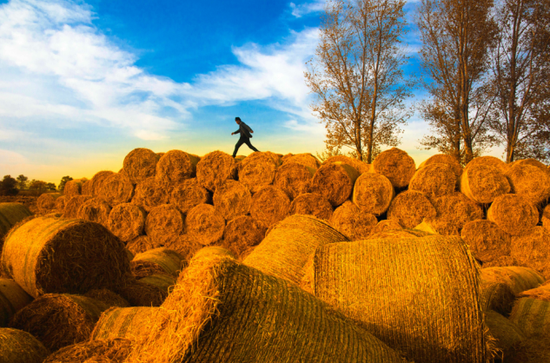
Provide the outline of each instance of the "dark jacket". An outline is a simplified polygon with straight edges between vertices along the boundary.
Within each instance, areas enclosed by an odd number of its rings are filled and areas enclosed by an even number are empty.
[[[243,122],[241,121],[239,128],[235,133],[239,133],[241,134],[241,138],[243,137],[250,138],[252,137],[251,132],[253,132],[253,130],[247,125]]]

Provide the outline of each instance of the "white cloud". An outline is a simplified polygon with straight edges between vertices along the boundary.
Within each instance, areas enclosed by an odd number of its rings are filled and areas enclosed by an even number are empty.
[[[327,0],[314,0],[313,2],[302,4],[297,5],[292,2],[290,3],[291,13],[295,17],[299,18],[306,15],[323,11],[325,7]]]

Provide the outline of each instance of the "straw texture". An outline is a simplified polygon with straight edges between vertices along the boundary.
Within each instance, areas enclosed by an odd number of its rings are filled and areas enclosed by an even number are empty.
[[[363,173],[355,180],[352,196],[352,200],[364,213],[371,213],[375,215],[380,215],[386,212],[389,207],[392,200],[395,195],[394,187],[388,178],[378,173]]]
[[[380,153],[375,159],[372,164],[373,171],[387,177],[395,188],[403,188],[408,186],[416,170],[414,159],[408,155],[405,151],[397,148],[391,148]]]
[[[400,225],[406,228],[413,228],[422,222],[424,218],[432,218],[436,216],[436,209],[424,193],[412,190],[408,190],[397,195],[392,201],[389,207],[387,215],[388,219],[396,219]]]
[[[497,267],[481,268],[481,280],[485,282],[500,282],[508,285],[514,295],[517,295],[524,291],[537,287],[544,282],[544,277],[534,270],[529,268],[516,266],[508,266],[504,267]]]
[[[63,213],[65,208],[65,206],[66,196],[62,195],[56,199],[55,202],[55,207],[56,211]]]
[[[8,325],[8,323],[15,313],[30,303],[34,299],[24,291],[14,280],[5,278],[0,278],[0,327],[4,327]]]
[[[102,313],[91,335],[90,340],[124,338],[133,340],[139,337],[147,336],[150,332],[151,326],[159,309],[158,307],[128,307],[124,308],[116,307],[112,307]]]
[[[68,219],[78,218],[78,211],[83,204],[93,196],[89,195],[75,195],[73,196],[66,196],[65,203],[62,216]]]
[[[550,204],[544,208],[541,218],[541,220],[543,227],[550,231]]]
[[[335,163],[336,162],[340,163],[344,163],[354,168],[361,174],[372,171],[371,170],[372,165],[354,158],[343,155],[337,155],[330,157],[323,162],[323,164]]]
[[[502,315],[492,310],[485,311],[485,321],[491,335],[496,339],[495,343],[497,347],[501,352],[500,357],[503,362],[508,362],[507,358],[510,354],[511,350],[526,339],[525,335],[518,326]]]
[[[214,194],[213,199],[213,203],[217,211],[228,221],[242,215],[245,215],[249,213],[251,204],[252,196],[247,187],[241,182],[234,180],[228,180],[219,185]]]
[[[505,162],[498,158],[491,156],[480,156],[482,157],[477,157],[471,160],[466,166],[466,167],[470,167],[480,165],[485,165],[495,167],[501,171],[502,173],[506,173],[508,169],[508,164],[505,163]]]
[[[436,217],[426,217],[424,222],[428,224],[438,233],[444,235],[460,235],[461,230],[466,223],[477,219],[481,219],[484,217],[482,208],[459,191],[454,193],[442,196],[433,200],[433,204],[436,210]]]
[[[528,201],[534,205],[538,206],[546,202],[550,196],[550,174],[538,167],[524,163],[511,165],[505,174],[509,181],[512,188],[513,193],[523,196]]]
[[[343,204],[335,209],[330,219],[330,225],[351,240],[356,240],[363,239],[370,235],[374,227],[378,222],[377,218],[371,213],[362,212],[352,201],[347,201]]]
[[[108,289],[93,289],[86,292],[83,296],[91,298],[102,302],[111,307],[129,307],[130,305],[126,300],[116,293]]]
[[[9,328],[0,328],[0,361],[8,363],[42,363],[49,353],[48,349],[38,340],[29,333],[21,330]]]
[[[194,177],[196,174],[196,166],[199,161],[198,157],[182,151],[180,150],[171,150],[162,155],[156,166],[156,170],[155,177],[158,184],[170,191],[171,191],[173,187],[187,179]]]
[[[223,237],[225,226],[225,220],[221,214],[217,211],[215,207],[209,204],[200,204],[190,210],[185,221],[188,235],[202,245],[210,245],[216,243]]]
[[[28,207],[22,204],[18,203],[10,203],[0,203],[0,248],[1,246],[1,241],[10,229],[18,223],[31,216],[32,214]]]
[[[499,228],[497,224],[491,221],[482,219],[478,219],[466,223],[461,231],[461,236],[468,245],[476,258],[484,263],[492,261],[502,256],[506,256],[510,254],[511,236]]]
[[[237,163],[231,155],[218,150],[207,154],[197,163],[196,170],[196,177],[199,184],[203,187],[213,192],[216,191],[217,187],[226,182],[227,179],[236,179],[236,165]]]
[[[222,246],[229,250],[240,259],[244,258],[246,253],[252,248],[260,243],[265,236],[266,228],[262,226],[249,216],[240,216],[228,222],[225,228],[224,233]]]
[[[514,194],[506,194],[498,197],[494,200],[487,212],[487,219],[497,224],[500,229],[513,236],[517,236],[526,235],[532,232],[539,220],[539,214],[534,205],[522,196]]]
[[[39,213],[41,214],[45,214],[50,212],[56,209],[56,200],[63,195],[59,193],[43,193],[37,198],[36,203],[37,208]]]
[[[254,194],[251,201],[250,215],[263,227],[268,228],[288,216],[290,211],[290,200],[286,194],[280,189],[274,186],[265,186]]]
[[[176,283],[176,279],[173,275],[169,275],[165,273],[156,273],[139,279],[138,278],[138,282],[147,284],[158,288],[167,294],[169,294],[172,288]]]
[[[145,306],[149,307],[153,306],[157,307],[161,305],[167,296],[166,290],[158,286],[145,282],[137,280],[132,276],[129,276],[124,282],[119,284],[113,288],[114,291],[128,301],[131,306]]]
[[[306,167],[310,168],[314,171],[320,167],[320,163],[318,159],[313,155],[309,153],[302,153],[298,154],[291,155],[293,154],[285,155],[282,159],[282,165],[285,165],[289,163],[295,163],[306,166]]]
[[[164,247],[161,247],[146,251],[142,253],[136,254],[132,261],[130,263],[131,273],[137,278],[145,277],[157,273],[165,273],[169,275],[177,276],[184,266],[184,257],[177,252]]]
[[[458,161],[454,156],[447,154],[437,154],[430,157],[423,162],[418,166],[418,170],[426,166],[436,163],[442,163],[447,164],[451,166],[458,180],[460,178],[463,171],[462,167]]]
[[[82,179],[73,179],[66,182],[63,190],[63,194],[67,196],[70,196],[81,195],[82,188],[82,184],[88,179],[84,178]]]
[[[238,171],[238,180],[246,186],[247,186],[251,193],[255,193],[265,186],[270,185],[273,183],[277,169],[281,161],[272,153],[268,152],[254,152],[243,160],[240,163]]]
[[[284,191],[292,201],[301,194],[309,192],[312,179],[316,169],[307,166],[296,162],[285,162],[277,170],[274,180],[274,185]]]
[[[141,235],[131,240],[126,243],[126,248],[134,255],[141,253],[153,248],[162,247],[162,244],[152,239],[148,236],[144,235]]]
[[[103,184],[106,178],[116,173],[112,172],[114,171],[110,171],[104,170],[105,171],[100,171],[95,174],[94,175],[90,181],[90,185],[88,186],[89,190],[92,193],[89,195],[95,196],[99,196],[100,194],[100,190],[102,190],[103,186]]]
[[[451,194],[455,191],[458,180],[456,176],[456,172],[451,165],[444,163],[433,163],[417,170],[414,174],[409,185],[409,190],[421,192],[425,194],[431,200],[442,196]]]
[[[528,337],[539,335],[543,335],[548,336],[550,333],[550,302],[531,298],[524,297],[516,300],[509,318],[511,322],[515,323],[525,334]]]
[[[480,286],[481,292],[480,301],[484,311],[493,310],[507,317],[511,311],[514,302],[516,298],[509,284],[504,282],[499,281],[492,279],[483,279],[482,277]]]
[[[108,223],[109,215],[111,211],[111,206],[107,202],[100,198],[96,197],[92,197],[84,202],[79,208],[77,214],[77,218],[78,218],[93,222],[96,222],[108,227]]]
[[[327,199],[321,195],[316,193],[306,193],[300,195],[293,200],[290,206],[290,214],[312,215],[320,219],[329,220],[333,212],[333,207]]]
[[[205,188],[199,184],[196,178],[190,178],[180,183],[174,187],[170,195],[169,202],[174,205],[184,214],[188,213],[191,209],[200,204],[212,204],[212,197],[210,192]]]
[[[151,238],[154,245],[168,243],[166,242],[175,239],[179,236],[184,233],[185,223],[184,215],[172,204],[163,204],[152,209],[147,216],[145,222],[145,234]]]
[[[55,352],[48,356],[44,363],[122,363],[127,356],[131,348],[132,340],[120,338],[105,340],[93,340],[75,344],[65,347]]]
[[[340,162],[324,163],[315,173],[311,182],[311,192],[316,192],[326,197],[333,207],[336,207],[342,204],[350,198],[356,180],[360,175],[358,171],[347,164]]]
[[[495,167],[487,165],[471,165],[465,168],[460,180],[460,191],[469,198],[480,204],[487,204],[492,203],[495,198],[501,195],[509,193],[511,188],[507,178],[500,170]]]
[[[512,237],[511,244],[511,250],[510,254],[520,265],[531,268],[541,274],[546,279],[550,279],[550,232],[542,226],[535,226],[530,234]]]
[[[107,226],[112,233],[123,241],[127,242],[132,240],[143,234],[145,225],[146,213],[141,207],[131,203],[123,203],[113,207],[108,216]]]
[[[126,155],[123,161],[123,173],[128,177],[132,184],[137,184],[147,178],[155,175],[156,169],[156,165],[159,159],[158,155],[151,150],[146,148],[136,148]]]
[[[531,298],[550,302],[550,286],[547,281],[544,284],[538,287],[524,291],[519,294],[518,293],[518,297],[527,297]]]
[[[100,189],[98,191],[99,195],[98,196],[104,199],[109,205],[114,206],[123,203],[127,203],[132,199],[134,192],[134,186],[129,178],[125,174],[121,173],[115,173],[108,176],[104,179]]]
[[[169,195],[167,189],[158,184],[154,176],[141,180],[136,186],[134,195],[132,198],[131,203],[142,207],[145,211],[150,212],[154,208],[160,205],[168,203]]]

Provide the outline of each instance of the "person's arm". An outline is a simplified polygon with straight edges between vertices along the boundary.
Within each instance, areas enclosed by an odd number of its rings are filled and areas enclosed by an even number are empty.
[[[240,133],[240,127],[239,129],[231,134],[232,135],[239,133]]]

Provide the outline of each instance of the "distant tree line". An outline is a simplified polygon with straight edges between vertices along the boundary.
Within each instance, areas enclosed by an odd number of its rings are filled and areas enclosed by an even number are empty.
[[[0,183],[0,195],[5,196],[13,196],[17,195],[22,191],[26,191],[26,194],[39,196],[41,194],[47,192],[62,191],[66,182],[73,179],[69,176],[64,176],[61,180],[57,189],[55,183],[47,182],[40,180],[33,179],[29,181],[28,177],[22,174],[15,178],[11,177],[11,175],[5,175]]]

